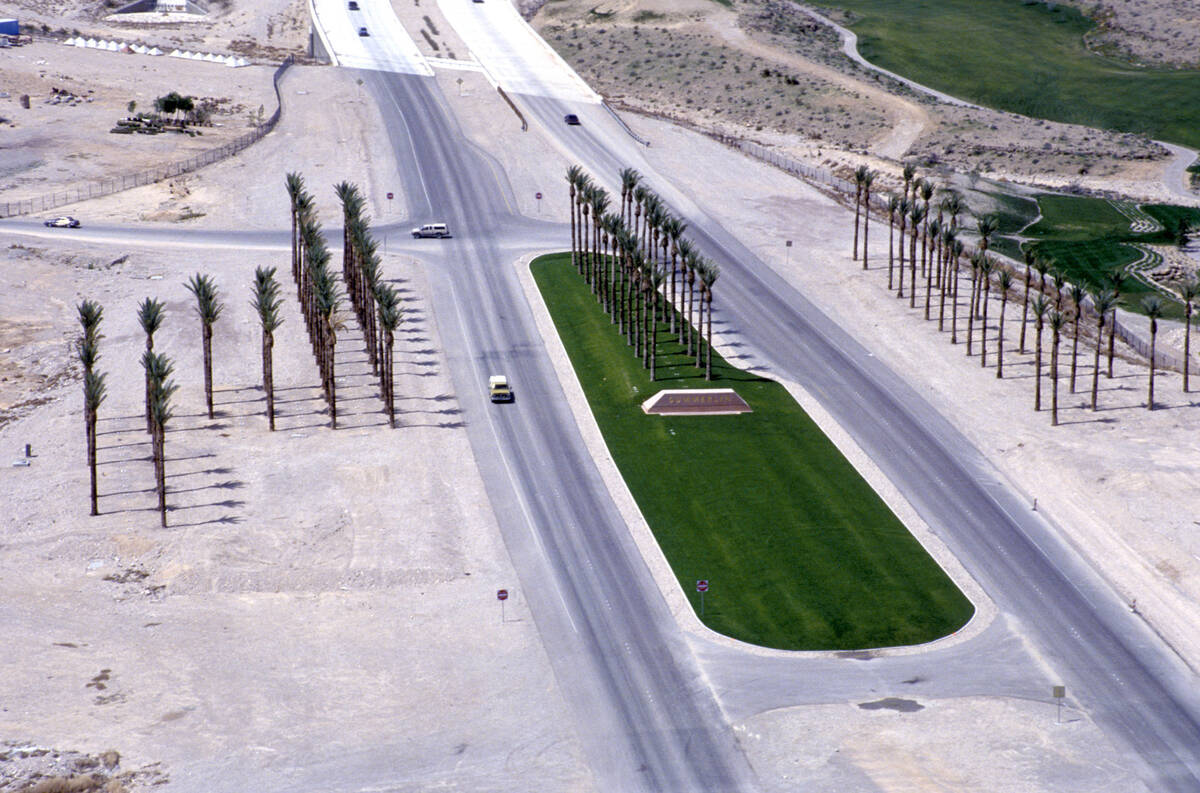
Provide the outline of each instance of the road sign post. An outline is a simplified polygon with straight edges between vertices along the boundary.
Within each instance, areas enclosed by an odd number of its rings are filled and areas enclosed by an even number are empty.
[[[1061,724],[1061,718],[1062,702],[1065,695],[1066,688],[1065,685],[1056,685],[1052,687],[1052,696],[1057,699],[1058,711],[1057,722]]]
[[[508,591],[505,589],[499,589],[497,592],[497,598],[500,602],[502,611],[502,623],[505,623],[505,609],[504,604],[508,597]]]
[[[536,210],[540,216],[540,203],[543,196],[541,192],[539,191],[535,193],[535,197],[538,203],[537,204],[538,209]]]
[[[709,587],[709,583],[707,579],[696,580],[696,590],[700,595],[700,615],[702,619],[704,615],[704,596]]]
[[[790,262],[790,250],[793,244],[793,240],[785,240],[785,269]]]

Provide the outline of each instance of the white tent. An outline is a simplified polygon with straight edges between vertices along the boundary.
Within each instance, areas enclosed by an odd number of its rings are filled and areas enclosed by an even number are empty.
[[[170,54],[169,52],[169,57],[184,57],[184,56],[179,49],[174,49]]]
[[[78,48],[86,48],[86,41],[81,37],[74,40],[74,46]]]
[[[147,55],[154,56],[161,56],[164,54],[163,51],[156,47],[154,47],[146,52]]]
[[[96,48],[97,44],[96,40],[92,38],[88,38],[85,43],[85,47],[90,48]]]
[[[207,62],[217,62],[221,60],[220,57],[212,53],[206,53],[202,55],[201,59]]]
[[[72,37],[63,42],[67,46],[74,46],[75,44],[75,37]]]
[[[104,49],[115,52],[119,50],[119,46],[117,42],[113,41],[107,41],[104,45]]]

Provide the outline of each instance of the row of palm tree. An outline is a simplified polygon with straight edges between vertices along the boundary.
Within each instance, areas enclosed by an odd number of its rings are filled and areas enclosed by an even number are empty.
[[[259,317],[261,328],[261,343],[263,387],[266,398],[269,429],[275,431],[275,411],[273,377],[273,360],[274,332],[282,325],[283,319],[281,312],[282,299],[279,295],[280,287],[275,277],[276,267],[267,268],[260,266],[256,268],[251,304]]]
[[[886,202],[889,231],[889,290],[896,288],[899,299],[904,297],[905,247],[908,243],[909,305],[915,309],[918,286],[917,259],[920,244],[920,275],[925,281],[924,319],[931,320],[933,289],[938,291],[938,329],[944,331],[946,302],[951,306],[950,327],[951,343],[958,344],[958,289],[965,247],[959,238],[959,216],[965,208],[961,198],[951,191],[943,191],[941,203],[933,204],[936,188],[931,181],[916,177],[914,167],[906,165],[903,174],[903,191]],[[1107,342],[1107,377],[1112,378],[1117,302],[1127,275],[1117,270],[1108,274],[1106,285],[1090,291],[1068,282],[1063,272],[1053,269],[1052,262],[1031,251],[1025,253],[1025,271],[1019,349],[1026,352],[1026,328],[1032,308],[1037,332],[1035,356],[1035,410],[1041,410],[1042,334],[1047,324],[1052,332],[1050,369],[1052,423],[1057,424],[1059,346],[1064,327],[1072,325],[1070,388],[1074,393],[1077,379],[1080,323],[1089,311],[1095,318],[1097,335],[1093,370],[1091,408],[1096,411],[1101,350]],[[967,303],[966,353],[972,356],[978,326],[980,365],[988,365],[988,309],[994,284],[1001,304],[999,326],[995,341],[997,377],[1003,377],[1004,324],[1007,305],[1016,279],[1010,268],[987,252],[997,225],[995,217],[985,216],[975,220],[980,244],[969,259],[970,294]],[[863,214],[864,262],[866,266],[866,220],[870,213],[869,191],[875,175],[863,166],[855,172],[856,198],[854,255],[857,259],[860,207]],[[1153,410],[1157,323],[1165,306],[1160,298],[1152,295],[1143,302],[1143,308],[1151,323],[1151,350],[1147,408]],[[1200,287],[1194,280],[1179,285],[1179,297],[1185,305],[1185,358],[1183,388],[1188,391],[1191,312]],[[1037,295],[1031,300],[1036,278]]]
[[[688,224],[670,212],[664,201],[644,184],[638,171],[627,167],[620,173],[621,191],[619,211],[610,211],[611,197],[578,166],[571,166],[566,173],[571,207],[572,263],[649,372],[652,381],[657,375],[658,322],[664,322],[684,347],[687,355],[695,357],[695,367],[704,369],[706,379],[712,380],[712,298],[720,268],[699,252],[684,235]],[[697,283],[700,293],[697,313]]]
[[[78,315],[83,331],[77,342],[77,353],[84,370],[84,412],[88,466],[90,475],[90,515],[98,515],[97,464],[97,435],[96,430],[99,408],[106,396],[105,374],[94,371],[99,358],[99,325],[103,317],[103,309],[98,303],[86,299],[77,306]]]
[[[329,268],[331,256],[318,220],[314,200],[304,187],[303,178],[290,172],[285,180],[291,201],[292,220],[294,232],[292,239],[292,266],[299,301],[321,378],[323,395],[329,408],[331,428],[337,428],[337,412],[335,370],[336,331],[341,328],[335,317],[341,298],[334,275]]]

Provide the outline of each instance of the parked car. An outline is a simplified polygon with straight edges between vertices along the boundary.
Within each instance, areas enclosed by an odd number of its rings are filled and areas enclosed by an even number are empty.
[[[566,114],[564,117],[564,122],[568,125],[579,125],[581,124],[580,120],[576,114]]]
[[[365,26],[359,28],[358,33],[359,37],[367,37],[370,35],[368,30]]]
[[[448,238],[451,236],[446,223],[429,223],[416,228],[412,229],[411,233],[414,238]]]
[[[510,402],[514,401],[514,395],[508,383],[507,378],[503,375],[493,375],[489,377],[489,394],[491,402]]]
[[[356,0],[349,0],[348,5],[348,9],[352,11],[359,11],[359,5]]]
[[[80,222],[75,218],[68,216],[62,216],[47,220],[43,223],[46,227],[63,228],[76,228],[80,227]]]

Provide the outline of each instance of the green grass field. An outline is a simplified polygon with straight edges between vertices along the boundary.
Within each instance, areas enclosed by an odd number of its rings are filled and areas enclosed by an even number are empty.
[[[735,368],[713,355],[715,382],[708,383],[661,325],[658,381],[651,381],[570,264],[568,253],[538,258],[531,267],[610,450],[680,582],[696,603],[695,580],[709,579],[704,622],[714,630],[751,643],[783,649],[847,649],[914,644],[929,641],[959,629],[973,613],[971,604],[781,385]],[[639,404],[662,388],[733,387],[755,412],[736,416],[645,416]]]
[[[1019,0],[827,0],[824,5],[844,9],[860,17],[851,27],[859,37],[860,52],[871,62],[934,88],[980,104],[1035,117],[1136,133],[1200,148],[1200,71],[1141,69],[1087,52],[1082,37],[1092,24],[1077,11],[1062,4]]]
[[[1115,208],[1108,200],[1055,194],[1038,195],[1038,204],[1042,216],[1038,222],[1026,229],[1025,234],[1032,237],[1086,240],[1102,237],[1114,236],[1124,238],[1130,236],[1130,220]]]

